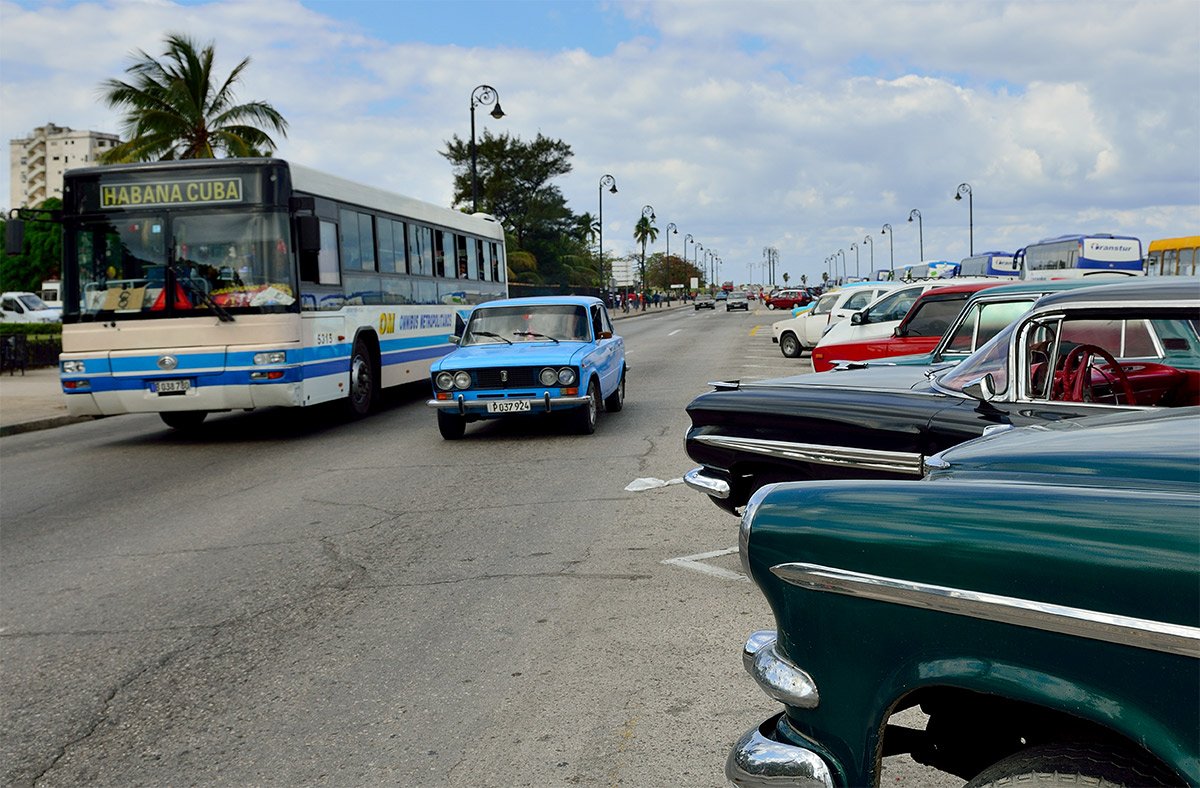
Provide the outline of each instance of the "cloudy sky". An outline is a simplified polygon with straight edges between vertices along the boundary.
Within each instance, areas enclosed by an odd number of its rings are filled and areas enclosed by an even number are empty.
[[[721,258],[720,279],[760,281],[764,246],[779,249],[779,271],[819,279],[829,257],[844,249],[850,273],[918,260],[920,237],[926,260],[965,257],[973,217],[975,250],[1012,249],[1044,237],[1075,232],[1110,232],[1150,239],[1200,233],[1200,8],[1196,0],[1009,2],[822,1],[606,2],[311,0],[0,2],[0,126],[9,140],[47,123],[116,133],[120,117],[97,101],[100,81],[121,75],[136,50],[161,55],[163,33],[179,31],[216,44],[220,73],[251,56],[238,99],[271,101],[291,123],[278,151],[285,158],[440,204],[449,204],[452,172],[438,152],[452,135],[469,136],[470,95],[480,83],[495,86],[507,116],[496,122],[480,111],[478,126],[528,139],[540,133],[572,145],[574,171],[557,182],[575,212],[597,211],[600,177],[612,173],[620,191],[603,199],[605,248],[616,255],[633,251],[632,228],[645,204],[654,207],[660,228],[676,223],[670,250],[681,252],[685,233]],[[973,209],[952,197],[964,181],[972,187]]]

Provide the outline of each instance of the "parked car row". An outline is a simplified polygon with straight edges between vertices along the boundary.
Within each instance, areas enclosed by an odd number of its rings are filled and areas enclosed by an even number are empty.
[[[881,757],[901,753],[978,785],[1024,784],[1195,785],[1200,781],[1200,510],[1200,281],[1146,281],[1103,285],[1047,282],[975,289],[931,351],[894,359],[840,365],[833,371],[751,383],[719,383],[689,404],[688,454],[700,463],[684,480],[726,510],[742,514],[739,543],[743,568],[770,602],[776,628],[752,633],[742,652],[745,669],[783,710],[746,733],[730,751],[725,775],[735,785],[879,785]],[[895,727],[889,716],[918,705],[928,718],[924,730]]]

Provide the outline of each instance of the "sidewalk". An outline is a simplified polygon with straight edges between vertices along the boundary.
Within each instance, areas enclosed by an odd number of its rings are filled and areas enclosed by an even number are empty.
[[[0,375],[0,436],[15,434],[54,427],[85,420],[81,417],[73,417],[68,414],[65,397],[61,389],[57,367],[27,369],[23,376],[19,370],[10,376],[7,371]]]
[[[73,417],[68,414],[64,395],[60,386],[58,369],[54,367],[27,369],[24,376],[18,371],[10,376],[7,371],[0,375],[0,437],[54,427],[86,420],[90,417]],[[644,311],[632,311],[625,313],[618,309],[609,310],[613,321],[664,313],[686,307],[691,308],[691,303],[673,300],[670,308],[665,305],[658,308],[650,306]]]

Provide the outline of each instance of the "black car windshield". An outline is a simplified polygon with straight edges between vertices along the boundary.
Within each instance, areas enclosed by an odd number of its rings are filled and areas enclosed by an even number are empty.
[[[477,308],[472,314],[461,342],[462,346],[521,342],[570,341],[590,341],[590,334],[586,311],[583,306],[570,304],[528,305]]]
[[[1015,320],[962,362],[941,375],[936,381],[937,387],[962,394],[964,386],[990,373],[993,381],[993,390],[998,394],[1008,390],[1008,366],[1009,342],[1016,325]]]

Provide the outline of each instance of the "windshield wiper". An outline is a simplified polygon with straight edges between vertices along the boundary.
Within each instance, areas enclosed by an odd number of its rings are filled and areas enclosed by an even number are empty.
[[[502,340],[511,345],[513,344],[510,340],[496,333],[485,331],[473,331],[470,333],[474,336],[488,337]]]
[[[538,337],[552,341],[558,345],[559,340],[553,337],[536,332],[526,331],[513,332],[514,337],[515,336]]]
[[[168,259],[168,266],[173,274],[177,284],[182,284],[188,291],[197,295],[200,301],[209,307],[218,317],[221,322],[235,322],[235,318],[227,311],[216,303],[204,289],[192,283],[190,273],[185,270],[181,271],[175,257],[173,249]]]

